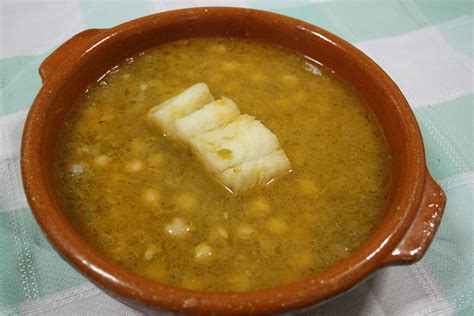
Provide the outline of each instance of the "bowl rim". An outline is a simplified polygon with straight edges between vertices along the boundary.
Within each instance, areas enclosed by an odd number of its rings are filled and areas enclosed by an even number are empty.
[[[68,57],[63,60],[44,82],[31,108],[26,121],[22,138],[21,163],[24,187],[28,202],[39,225],[59,254],[94,283],[104,289],[113,290],[110,294],[155,307],[184,312],[201,312],[237,313],[241,311],[250,311],[254,313],[265,313],[298,308],[324,300],[347,290],[383,265],[383,259],[390,255],[406,234],[417,212],[427,175],[424,151],[420,132],[411,108],[397,86],[375,62],[349,43],[323,29],[305,22],[279,14],[253,9],[225,7],[203,7],[176,10],[154,14],[130,21],[108,29],[104,29],[94,35],[80,48],[70,52]],[[145,26],[150,27],[159,19],[160,23],[164,21],[213,13],[218,14],[239,14],[258,15],[297,27],[303,32],[310,32],[331,42],[363,61],[368,69],[376,74],[394,98],[393,103],[397,106],[409,144],[413,150],[404,153],[411,169],[406,171],[413,177],[409,186],[402,188],[404,198],[400,204],[399,217],[392,219],[378,228],[376,233],[345,260],[325,271],[305,280],[274,288],[242,293],[216,293],[186,289],[155,283],[126,270],[113,263],[86,244],[66,219],[58,205],[56,199],[48,190],[48,180],[40,158],[41,152],[41,140],[44,135],[45,121],[58,90],[64,85],[68,77],[81,66],[81,60],[88,58],[93,50],[107,42],[122,41],[121,37],[131,36]]]

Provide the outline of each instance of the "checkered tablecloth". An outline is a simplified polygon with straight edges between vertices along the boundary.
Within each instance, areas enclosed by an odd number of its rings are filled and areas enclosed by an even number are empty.
[[[383,269],[351,291],[316,309],[314,313],[333,315],[473,315],[474,264],[474,156],[473,117],[474,97],[473,71],[474,41],[473,1],[408,0],[399,2],[389,1],[218,1],[161,1],[157,0],[117,1],[52,0],[48,1],[0,0],[0,299],[0,314],[95,315],[129,315],[137,313],[105,295],[61,260],[45,239],[34,219],[26,202],[22,187],[19,162],[21,131],[29,108],[41,85],[37,67],[51,51],[74,34],[85,29],[109,27],[137,17],[176,8],[212,5],[241,6],[269,10],[298,18],[322,27],[351,42],[375,60],[398,84],[412,106],[423,133],[429,169],[446,192],[448,202],[442,224],[431,247],[423,259],[417,264]]]

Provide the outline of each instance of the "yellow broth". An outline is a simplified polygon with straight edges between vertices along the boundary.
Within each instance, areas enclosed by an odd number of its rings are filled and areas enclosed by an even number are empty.
[[[237,39],[214,39],[209,38],[173,42],[135,56],[112,70],[88,90],[75,106],[65,125],[60,142],[56,170],[61,205],[77,231],[100,252],[118,264],[144,277],[173,286],[220,292],[236,292],[273,287],[305,278],[325,270],[341,261],[368,238],[380,214],[386,196],[389,170],[388,155],[381,132],[361,98],[324,67],[301,56],[270,45]],[[171,141],[145,120],[149,109],[198,82],[206,82],[216,99],[223,96],[233,99],[242,112],[254,116],[275,133],[292,164],[292,171],[267,185],[258,187],[238,195],[229,192],[209,175],[188,149]],[[184,237],[170,234],[173,229],[184,233]]]

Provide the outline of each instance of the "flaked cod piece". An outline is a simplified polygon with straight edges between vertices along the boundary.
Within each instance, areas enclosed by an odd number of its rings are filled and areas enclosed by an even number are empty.
[[[239,116],[232,122],[226,126],[195,137],[191,140],[190,144],[192,149],[200,160],[212,171],[218,173],[235,166],[267,156],[279,148],[280,145],[276,136],[260,122],[251,116],[245,114]]]
[[[240,115],[240,111],[235,103],[230,99],[223,97],[223,98],[208,104],[187,116],[176,120],[175,125],[178,138],[186,142],[191,142],[191,139],[204,133],[226,125]]]
[[[227,169],[222,172],[217,174],[218,179],[228,187],[231,188],[235,188],[240,191],[271,181],[276,176],[291,169],[290,163],[285,153],[282,149],[278,149],[266,157],[255,159]]]
[[[208,86],[203,83],[197,83],[184,91],[178,95],[167,100],[155,107],[154,107],[149,111],[148,116],[151,122],[155,122],[163,131],[166,135],[175,138],[176,136],[175,124],[177,119],[184,117],[203,107],[204,105],[214,101],[214,98],[210,92]]]
[[[291,169],[291,164],[275,135],[259,121],[253,117],[245,114],[241,114],[236,104],[230,99],[223,97],[216,102],[205,83],[198,83],[189,88],[178,95],[167,100],[150,110],[148,114],[149,121],[161,128],[165,134],[174,139],[178,139],[190,148],[203,165],[222,183],[233,192],[241,192],[261,184],[267,183]]]

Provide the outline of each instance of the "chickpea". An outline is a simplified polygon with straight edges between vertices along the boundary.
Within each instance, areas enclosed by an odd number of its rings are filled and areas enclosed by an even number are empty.
[[[244,224],[242,224],[238,226],[236,230],[236,236],[242,239],[249,239],[254,232],[254,231],[250,225]]]
[[[299,186],[300,190],[303,194],[308,195],[313,194],[317,192],[317,188],[313,181],[312,181],[308,179],[303,179],[299,181]]]
[[[268,220],[265,224],[265,226],[269,232],[273,233],[274,234],[283,234],[287,232],[288,230],[288,224],[284,221],[282,219],[276,218],[275,218]]]
[[[144,168],[144,164],[141,160],[137,159],[134,159],[127,163],[126,167],[126,171],[130,173],[137,173],[143,170]]]
[[[71,173],[76,176],[82,174],[84,171],[84,165],[81,163],[77,163],[72,165],[71,164],[70,169]]]
[[[153,167],[159,167],[163,164],[164,160],[164,159],[162,155],[158,153],[154,153],[148,157],[147,162]]]
[[[94,161],[97,166],[101,167],[105,167],[108,163],[110,159],[107,155],[101,155],[97,157],[96,158]]]
[[[156,204],[159,200],[159,195],[156,190],[155,190],[151,188],[148,188],[144,190],[142,194],[142,199],[145,204]]]
[[[241,292],[248,291],[251,287],[251,280],[246,276],[241,274],[237,274],[229,277],[228,280],[229,286],[233,291],[237,292]]]
[[[184,288],[196,290],[198,290],[203,288],[203,281],[195,277],[187,277],[189,278],[184,278],[181,282],[181,286]]]
[[[140,90],[143,91],[147,90],[148,86],[148,84],[146,83],[141,83],[140,86]]]
[[[237,71],[239,69],[240,65],[238,62],[234,61],[227,61],[223,63],[222,68],[223,71],[228,72],[228,73]]]
[[[131,142],[130,146],[130,150],[133,155],[136,156],[141,156],[145,154],[146,152],[147,146],[145,141],[141,138],[134,138]]]
[[[148,265],[145,269],[145,275],[153,280],[158,281],[162,281],[168,277],[168,274],[163,264],[162,264],[158,262],[152,262],[152,263]]]
[[[282,76],[281,79],[282,82],[288,85],[294,85],[298,83],[298,78],[295,76],[290,74],[286,74]]]
[[[157,244],[150,244],[147,248],[144,254],[144,259],[150,261],[148,260],[152,260],[155,255],[162,250],[160,248]]]
[[[174,218],[172,222],[170,224],[166,225],[164,229],[166,233],[172,237],[181,238],[185,237],[190,231],[191,229],[189,225],[185,224],[185,222],[180,218]]]
[[[309,251],[304,251],[294,255],[291,261],[292,261],[292,265],[299,270],[304,270],[308,269],[312,266],[314,262],[314,258],[313,254]]]
[[[204,242],[199,244],[194,248],[194,260],[197,262],[206,262],[210,261],[213,257],[214,255],[214,251],[211,246]]]
[[[187,211],[191,211],[195,210],[198,204],[198,200],[197,199],[193,193],[184,193],[177,196],[176,200],[176,204],[179,208],[184,210]]]
[[[247,209],[247,212],[252,215],[257,216],[264,216],[268,214],[271,210],[270,204],[268,202],[265,198],[261,197],[257,198],[253,201],[252,202]]]

